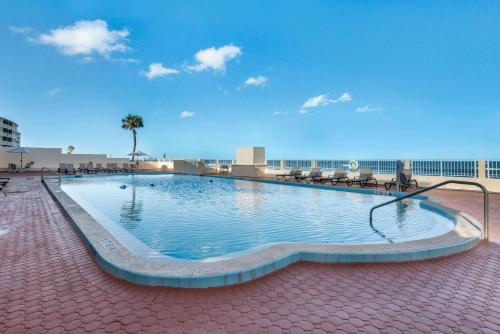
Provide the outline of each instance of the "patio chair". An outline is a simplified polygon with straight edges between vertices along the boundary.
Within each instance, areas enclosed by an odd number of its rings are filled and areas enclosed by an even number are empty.
[[[31,169],[32,163],[27,163],[26,165],[25,163],[24,170],[27,171],[31,171]]]
[[[137,172],[137,165],[135,164],[130,164],[130,172],[132,173]]]
[[[297,167],[299,166],[295,166],[287,173],[281,174],[277,174],[276,177],[277,180],[289,181],[290,180],[296,176],[298,176],[302,175],[302,171]]]
[[[396,190],[405,192],[407,189],[411,187],[411,183],[407,178],[406,174],[403,172],[401,173],[400,174],[400,189],[396,189]],[[384,183],[384,186],[386,190],[390,190],[392,186],[397,186],[397,180],[398,179],[394,178],[389,182]]]
[[[366,187],[368,184],[372,184],[376,186],[378,185],[377,181],[373,176],[373,172],[371,168],[363,168],[359,170],[361,171],[359,176],[352,179],[350,179],[346,182],[349,187],[350,187],[355,183],[359,183],[362,188]]]
[[[347,182],[349,179],[347,175],[347,172],[342,168],[337,168],[334,173],[334,175],[323,177],[320,180],[322,184],[324,184],[329,181],[334,185],[340,182]]]
[[[131,172],[130,171],[130,165],[128,163],[124,163],[123,165],[122,163],[122,167],[121,171],[125,173]]]
[[[8,172],[12,173],[16,173],[21,171],[20,170],[17,166],[16,164],[12,163],[8,163]]]
[[[321,172],[320,168],[312,168],[309,173],[308,175],[299,175],[295,176],[295,180],[298,182],[304,181],[307,183],[313,183],[317,181],[320,181],[322,177],[322,170]]]
[[[70,164],[66,164],[65,169],[65,174],[71,174],[69,175],[76,174],[76,169],[75,171],[74,165],[69,163]]]

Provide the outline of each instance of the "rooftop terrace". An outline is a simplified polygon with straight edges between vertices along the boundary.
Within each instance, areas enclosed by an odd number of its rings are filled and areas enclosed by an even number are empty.
[[[491,241],[461,254],[429,261],[393,264],[326,264],[298,263],[253,282],[230,287],[198,290],[136,286],[116,279],[102,271],[36,176],[16,176],[6,191],[8,196],[0,199],[0,280],[0,333],[84,333],[128,332],[169,333],[332,333],[368,333],[441,332],[498,333],[500,329],[500,208],[500,195],[491,195]],[[440,190],[432,193],[448,206],[461,209],[481,220],[482,200],[479,193]]]

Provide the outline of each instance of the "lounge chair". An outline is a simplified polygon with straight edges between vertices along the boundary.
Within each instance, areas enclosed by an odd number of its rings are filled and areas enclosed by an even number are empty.
[[[132,173],[137,172],[137,165],[135,164],[130,164],[130,172]]]
[[[347,182],[349,179],[347,175],[347,172],[342,168],[337,168],[334,173],[334,175],[326,177],[322,177],[320,180],[322,184],[324,184],[329,181],[334,185],[342,181]]]
[[[59,164],[58,173],[62,174],[60,173],[67,173],[66,170],[66,165],[65,163],[61,163]]]
[[[359,183],[362,188],[366,187],[369,184],[378,185],[377,180],[373,177],[373,173],[371,168],[363,168],[359,170],[361,171],[359,176],[352,179],[350,179],[346,182],[349,187],[353,185],[355,183]]]
[[[66,164],[65,169],[65,174],[76,174],[76,171],[73,164]]]
[[[227,165],[221,165],[219,168],[219,173],[223,175],[225,175],[229,174],[229,166]]]
[[[118,172],[118,168],[116,163],[111,163],[107,164],[107,169],[108,173],[113,173],[114,171],[114,173]]]
[[[6,186],[10,181],[10,178],[0,178],[0,188],[2,188]]]
[[[78,172],[80,172],[87,173],[88,169],[87,171],[87,167],[85,163],[80,163],[79,165]]]
[[[10,180],[11,179],[7,177],[5,178],[1,177],[3,178],[0,178],[0,192],[5,196],[7,195],[1,191],[3,190],[6,186],[7,186]]]
[[[406,190],[414,185],[416,189],[417,187],[418,189],[418,182],[414,179],[412,179],[412,173],[411,169],[404,169],[400,177],[401,189],[402,191],[406,191]],[[396,182],[397,182],[396,178],[393,178],[390,182],[386,182],[384,185],[386,189],[387,190],[391,189],[392,186],[396,186]]]
[[[404,169],[403,172],[406,178],[410,184],[410,185],[414,184],[416,189],[417,187],[418,189],[418,182],[414,179],[412,177],[412,170],[410,169]]]
[[[125,173],[126,173],[130,172],[130,165],[128,164],[124,164],[126,163],[122,164],[122,166],[121,171]]]
[[[290,180],[295,177],[298,176],[302,175],[302,171],[296,166],[295,166],[287,173],[281,174],[277,174],[276,177],[277,180],[281,180],[286,181]]]
[[[96,174],[97,172],[97,168],[94,167],[92,162],[89,162],[87,165],[87,173],[92,174]]]
[[[400,174],[400,188],[399,190],[397,189],[395,190],[401,191],[405,192],[407,189],[411,187],[411,183],[407,178],[406,174],[403,172],[401,173]],[[392,186],[397,186],[397,179],[395,178],[388,182],[384,183],[384,186],[386,190],[390,190]]]
[[[319,169],[321,168],[312,168],[309,173],[308,175],[299,175],[295,176],[295,180],[299,182],[304,181],[305,181],[308,183],[313,183],[317,181],[320,181],[322,177],[322,171]]]
[[[96,170],[98,173],[105,172],[105,167],[104,169],[101,163],[96,163]]]

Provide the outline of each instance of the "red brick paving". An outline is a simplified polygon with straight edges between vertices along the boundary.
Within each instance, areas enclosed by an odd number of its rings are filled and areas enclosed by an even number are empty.
[[[492,196],[492,218],[494,225],[492,242],[482,244],[466,253],[430,261],[394,264],[372,264],[350,265],[300,263],[250,283],[231,287],[201,290],[190,290],[136,286],[120,281],[101,271],[48,194],[37,179],[16,178],[8,189],[6,198],[0,197],[0,230],[8,229],[7,233],[0,235],[0,333],[115,333],[334,333],[426,333],[430,332],[453,333],[500,333],[500,247],[498,229],[500,213],[500,195]],[[470,193],[438,191],[433,194],[444,198],[445,204],[466,207],[471,214],[478,215],[481,211],[480,195]]]

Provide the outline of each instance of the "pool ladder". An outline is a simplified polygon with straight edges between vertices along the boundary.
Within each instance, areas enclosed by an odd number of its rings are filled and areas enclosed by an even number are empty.
[[[426,188],[418,190],[414,192],[377,205],[371,208],[369,217],[370,227],[378,234],[392,242],[392,240],[386,237],[384,234],[374,227],[373,222],[373,212],[377,209],[384,206],[394,203],[399,202],[403,200],[434,189],[441,187],[448,184],[458,184],[475,186],[481,189],[484,195],[484,204],[483,208],[484,212],[484,221],[483,236],[486,241],[490,240],[489,239],[489,194],[487,189],[481,184],[476,182],[456,180],[448,180]]]
[[[41,181],[44,182],[45,178],[45,173],[43,172],[47,171],[52,173],[58,177],[59,183],[60,185],[61,183],[61,175],[53,170],[50,169],[46,167],[43,167],[41,170]]]

